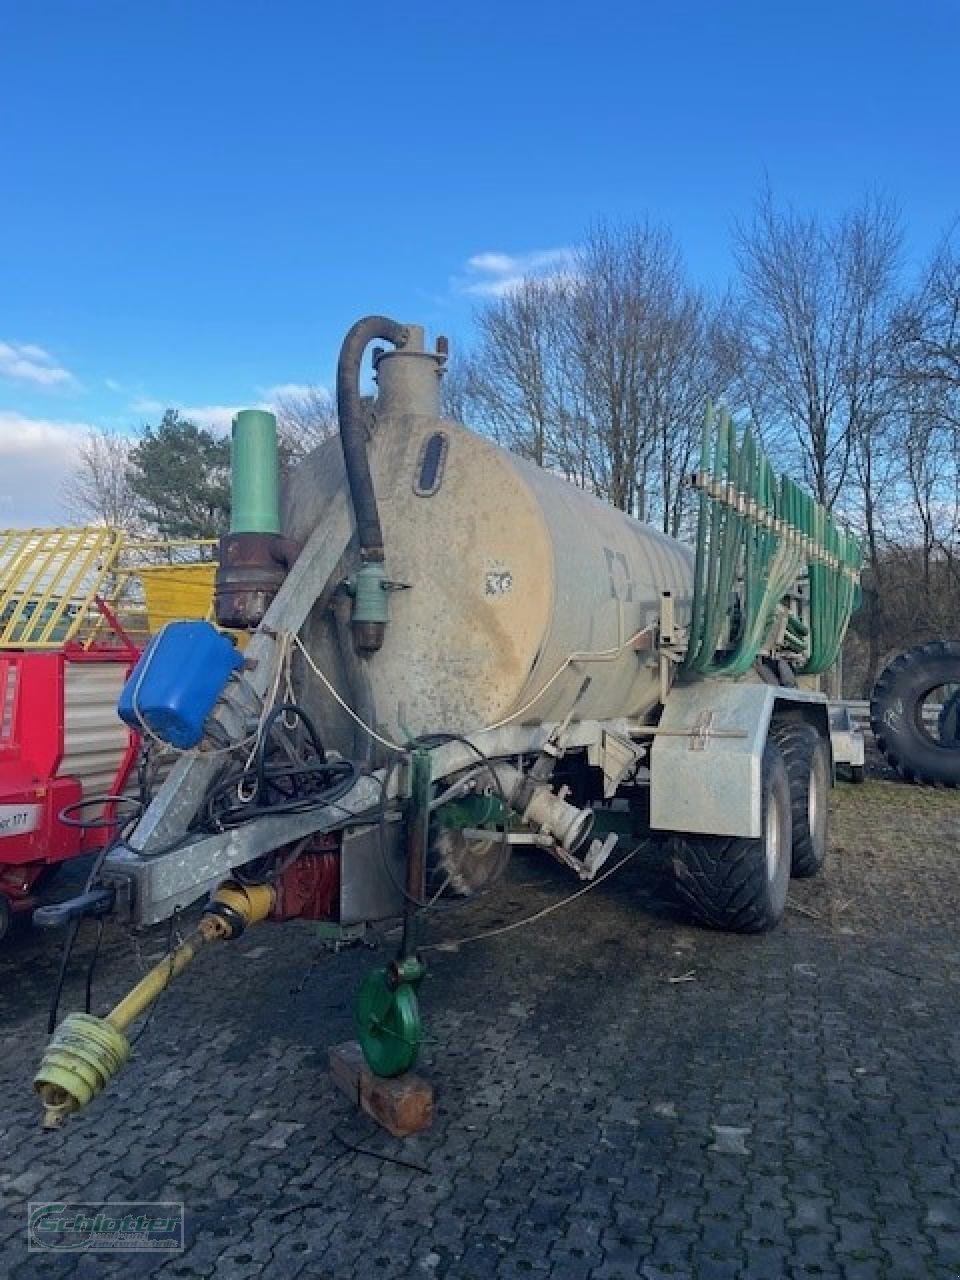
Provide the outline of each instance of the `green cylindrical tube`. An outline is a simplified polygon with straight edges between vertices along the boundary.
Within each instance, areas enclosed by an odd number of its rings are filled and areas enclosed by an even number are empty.
[[[232,485],[231,533],[279,533],[279,464],[276,419],[272,413],[261,410],[241,410],[233,420],[231,459]]]

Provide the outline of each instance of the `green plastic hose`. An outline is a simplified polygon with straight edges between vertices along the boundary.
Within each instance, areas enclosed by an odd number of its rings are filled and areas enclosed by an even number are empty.
[[[808,584],[808,623],[790,612],[783,627],[782,647],[802,660],[801,673],[815,675],[835,663],[849,620],[859,598],[860,542],[838,527],[827,511],[788,477],[776,475],[749,427],[738,446],[738,433],[726,410],[716,415],[708,405],[701,442],[700,468],[695,481],[700,493],[690,632],[684,670],[688,673],[737,677],[748,672],[762,650],[770,648],[775,630],[782,627],[785,604],[805,576]]]

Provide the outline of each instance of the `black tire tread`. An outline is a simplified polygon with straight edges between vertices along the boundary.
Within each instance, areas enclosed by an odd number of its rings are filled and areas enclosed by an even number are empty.
[[[871,693],[870,706],[870,724],[878,750],[906,781],[955,788],[960,786],[960,749],[958,749],[956,777],[934,776],[924,768],[922,761],[911,758],[909,752],[892,740],[884,722],[885,709],[892,700],[900,696],[899,689],[928,664],[946,660],[956,664],[958,676],[960,680],[960,643],[953,641],[934,641],[906,651],[893,660],[880,674]]]
[[[751,839],[686,836],[675,841],[674,868],[678,893],[694,918],[711,928],[742,933],[762,932],[771,927],[761,904],[757,902],[753,884],[755,874],[757,841]]]
[[[791,875],[797,878],[810,878],[822,869],[824,859],[815,849],[808,827],[808,806],[807,788],[813,756],[822,739],[815,727],[807,722],[794,720],[775,725],[771,731],[786,764],[790,787],[792,830],[793,834]]]
[[[670,846],[677,893],[692,918],[709,927],[725,931],[750,934],[764,932],[774,927],[779,920],[779,910],[775,914],[767,898],[766,865],[762,839],[686,834],[671,837]],[[789,778],[776,743],[770,738],[763,759],[763,783],[765,796],[778,777],[788,789]]]

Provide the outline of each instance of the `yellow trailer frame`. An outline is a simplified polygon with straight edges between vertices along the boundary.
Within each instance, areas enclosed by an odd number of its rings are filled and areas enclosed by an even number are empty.
[[[167,622],[179,618],[211,618],[217,541],[213,539],[162,540],[132,537],[107,525],[0,530],[0,649],[52,650],[72,641],[90,647],[110,626],[101,605],[105,604],[131,639],[141,642]]]

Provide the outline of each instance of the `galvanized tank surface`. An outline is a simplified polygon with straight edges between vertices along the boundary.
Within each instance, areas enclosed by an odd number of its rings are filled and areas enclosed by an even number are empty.
[[[439,365],[434,355],[405,350],[381,355],[369,455],[384,534],[387,578],[407,586],[390,593],[390,618],[382,649],[366,661],[379,727],[393,738],[436,731],[471,732],[506,720],[514,723],[646,716],[659,701],[659,668],[650,645],[630,640],[657,622],[661,591],[672,591],[679,623],[688,621],[694,559],[689,549],[439,413]],[[284,532],[303,541],[322,520],[331,494],[346,483],[338,439],[330,439],[301,462],[287,482],[283,505]],[[304,634],[326,674],[346,693],[348,672],[329,613],[315,613]],[[330,698],[311,686],[301,694],[327,722],[338,719]],[[576,654],[604,655],[569,661]]]

